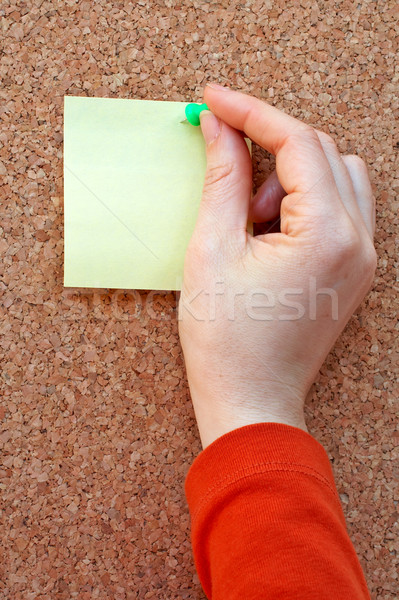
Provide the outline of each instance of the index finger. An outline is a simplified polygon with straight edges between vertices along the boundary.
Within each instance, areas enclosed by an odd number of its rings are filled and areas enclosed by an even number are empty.
[[[328,190],[332,191],[330,200],[335,206],[342,205],[331,169],[315,130],[310,126],[254,97],[226,88],[213,87],[213,84],[207,84],[204,93],[204,100],[215,115],[236,129],[242,131],[257,144],[276,156],[276,165],[279,181],[287,194],[299,193],[306,194],[310,193],[314,197],[321,195],[325,198]]]

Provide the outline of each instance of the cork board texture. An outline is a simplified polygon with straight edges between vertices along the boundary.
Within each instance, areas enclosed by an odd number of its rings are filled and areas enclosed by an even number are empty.
[[[396,418],[398,393],[398,230],[398,15],[395,1],[320,1],[223,0],[215,2],[185,0],[85,1],[8,1],[0,6],[1,47],[0,67],[1,293],[0,355],[1,365],[0,448],[1,524],[0,598],[17,600],[50,599],[205,599],[192,562],[189,516],[183,486],[189,468],[201,448],[186,381],[177,329],[175,293],[63,289],[63,97],[69,95],[199,102],[205,82],[215,81],[255,95],[333,135],[342,153],[358,153],[367,161],[377,201],[377,247],[379,262],[374,285],[326,361],[308,399],[306,411],[310,431],[325,448],[331,460],[351,537],[366,575],[373,599],[396,599],[398,587],[398,434]],[[254,147],[255,184],[259,184],[274,164],[268,155]]]

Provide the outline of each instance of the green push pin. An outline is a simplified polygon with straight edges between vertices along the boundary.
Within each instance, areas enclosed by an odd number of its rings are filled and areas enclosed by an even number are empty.
[[[201,104],[191,103],[186,106],[185,110],[185,114],[186,118],[182,123],[188,122],[194,126],[200,126],[200,113],[204,110],[209,110],[208,106],[205,103]]]

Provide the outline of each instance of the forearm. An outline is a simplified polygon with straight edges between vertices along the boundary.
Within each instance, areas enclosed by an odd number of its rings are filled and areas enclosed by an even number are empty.
[[[185,489],[192,520],[192,540],[195,562],[204,591],[210,599],[264,599],[266,592],[268,598],[317,598],[321,600],[367,600],[369,596],[363,573],[346,529],[345,522],[327,455],[322,447],[310,435],[299,429],[274,423],[263,423],[237,429],[218,439],[196,458],[187,476]]]

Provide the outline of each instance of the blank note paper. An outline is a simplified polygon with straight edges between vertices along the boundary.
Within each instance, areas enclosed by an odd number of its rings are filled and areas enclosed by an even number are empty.
[[[184,109],[187,103],[78,97],[66,96],[64,100],[64,192],[65,238],[64,285],[70,287],[87,287],[131,289],[177,290],[181,288],[185,252],[196,222],[206,166],[205,147],[200,127],[180,123],[184,118]]]

